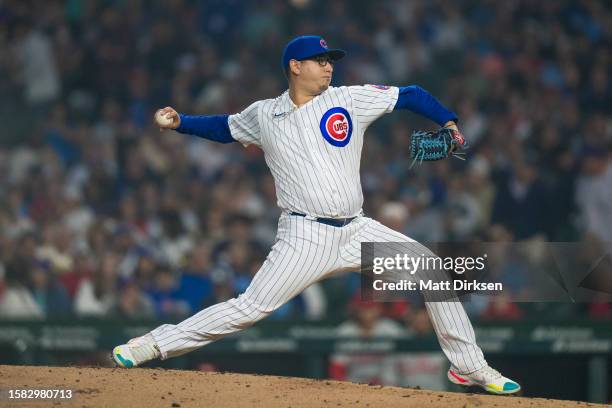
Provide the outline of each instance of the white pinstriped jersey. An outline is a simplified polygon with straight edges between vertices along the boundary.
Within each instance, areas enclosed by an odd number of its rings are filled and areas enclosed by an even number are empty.
[[[373,121],[394,109],[400,89],[367,85],[330,88],[300,108],[294,105],[286,92],[277,98],[255,102],[241,113],[228,117],[232,137],[246,146],[252,144],[261,147],[275,180],[279,206],[286,211],[280,216],[276,241],[263,264],[243,294],[207,308],[175,325],[165,323],[151,332],[163,359],[184,354],[245,328],[264,318],[316,282],[342,271],[360,271],[362,242],[415,243],[412,239],[366,216],[359,216],[363,200],[359,171],[364,132]],[[425,305],[444,353],[460,373],[471,373],[487,365],[482,352],[476,343],[474,330],[460,302],[437,298],[439,291],[423,291]],[[317,217],[357,217],[345,226],[337,227],[302,217],[288,215],[287,211],[294,211]],[[392,280],[403,279],[401,275],[390,275]],[[395,253],[395,245],[387,245],[387,249]],[[414,254],[430,251],[424,247]]]
[[[311,216],[337,218],[353,217],[360,214],[363,202],[363,196],[359,172],[364,133],[370,124],[384,114],[392,111],[398,99],[399,88],[372,85],[331,87],[299,108],[291,100],[287,91],[275,99],[257,101],[240,113],[229,116],[229,127],[233,138],[246,146],[253,144],[263,149],[266,161],[274,177],[278,204],[281,209],[303,213]]]

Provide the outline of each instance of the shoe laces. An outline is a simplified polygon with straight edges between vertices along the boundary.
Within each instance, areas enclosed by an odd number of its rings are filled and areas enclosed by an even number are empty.
[[[502,377],[501,373],[489,366],[485,366],[485,367],[480,370],[480,371],[485,377],[493,379],[497,379]]]

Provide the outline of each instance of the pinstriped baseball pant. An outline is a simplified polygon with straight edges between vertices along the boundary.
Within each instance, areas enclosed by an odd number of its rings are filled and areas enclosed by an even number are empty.
[[[160,348],[162,359],[181,355],[206,345],[225,336],[246,328],[267,316],[315,282],[347,270],[359,270],[361,259],[361,242],[416,242],[400,233],[395,231],[370,218],[360,216],[344,227],[328,226],[306,218],[283,213],[279,219],[277,239],[265,261],[244,293],[235,298],[206,308],[176,325],[164,324],[150,332]],[[423,293],[427,311],[443,351],[452,364],[460,373],[469,373],[479,369],[487,364],[481,350],[476,343],[473,327],[460,301],[445,301],[427,302],[428,295]],[[430,251],[423,246],[419,253]]]

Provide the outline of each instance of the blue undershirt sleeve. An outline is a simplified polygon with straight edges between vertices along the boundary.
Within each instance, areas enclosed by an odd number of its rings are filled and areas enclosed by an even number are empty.
[[[449,121],[453,121],[458,122],[458,118],[455,113],[445,108],[436,98],[419,86],[413,85],[414,86],[399,87],[399,94],[398,99],[393,110],[400,109],[408,109],[425,117],[433,121],[442,126]]]
[[[195,116],[179,114],[180,120],[180,126],[175,130],[181,133],[194,135],[203,138],[221,143],[230,143],[235,142],[231,135],[228,119],[229,115]]]

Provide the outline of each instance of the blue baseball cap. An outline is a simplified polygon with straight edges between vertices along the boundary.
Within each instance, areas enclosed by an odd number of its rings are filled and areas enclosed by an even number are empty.
[[[345,56],[346,52],[340,49],[329,49],[325,40],[319,36],[309,35],[307,36],[300,36],[293,39],[286,45],[283,53],[281,62],[283,70],[287,69],[290,60],[293,59],[300,61],[319,55],[325,54],[335,61],[339,60]]]

